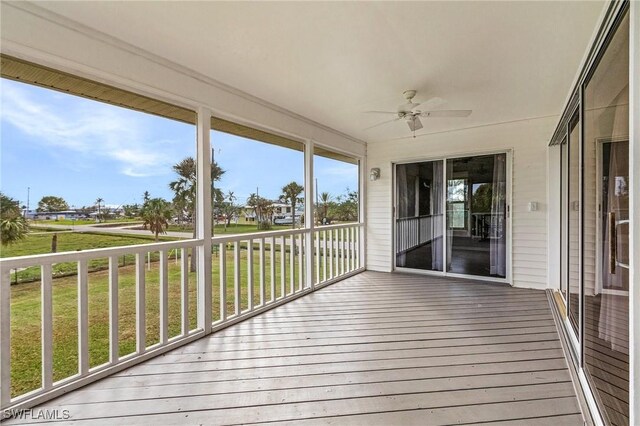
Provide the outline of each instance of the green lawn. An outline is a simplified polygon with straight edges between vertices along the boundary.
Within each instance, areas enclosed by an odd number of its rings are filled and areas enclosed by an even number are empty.
[[[12,395],[16,396],[41,386],[41,358],[40,282],[11,285],[11,361]],[[53,279],[53,304],[54,380],[59,380],[75,374],[78,368],[77,333],[77,279],[74,275]],[[96,366],[108,361],[109,342],[108,337],[108,271],[98,271],[89,274],[89,338],[90,366]],[[121,356],[131,353],[135,350],[135,268],[131,265],[119,267],[119,348]],[[151,345],[159,341],[159,313],[158,262],[152,263],[146,273],[146,344]],[[169,337],[180,334],[180,267],[172,257],[169,262]],[[212,315],[214,321],[220,318],[220,260],[215,254],[212,263]],[[233,250],[229,250],[226,255],[227,267],[227,299],[226,312],[231,315],[234,311],[234,273]],[[241,249],[241,306],[243,310],[248,308],[247,247]],[[195,273],[190,273],[189,278],[189,320],[191,329],[196,327],[196,303],[197,291]],[[254,263],[253,299],[256,306],[260,301],[258,275],[259,259],[257,251],[253,255]],[[282,294],[281,288],[280,251],[275,253],[275,296],[279,298]],[[267,300],[271,299],[269,255],[266,255],[266,288]],[[299,257],[297,255],[294,280],[298,283],[298,265]],[[290,279],[286,276],[286,292],[290,292]],[[285,252],[287,269],[290,253]]]

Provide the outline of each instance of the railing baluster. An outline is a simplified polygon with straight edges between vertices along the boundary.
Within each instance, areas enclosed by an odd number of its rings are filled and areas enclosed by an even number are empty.
[[[247,245],[247,279],[248,287],[247,291],[248,303],[248,307],[249,311],[252,311],[254,307],[253,298],[253,288],[254,282],[253,269],[253,240],[249,238]]]
[[[259,271],[260,279],[259,283],[260,287],[260,305],[264,306],[266,300],[265,277],[265,239],[261,238],[259,242],[259,253],[260,273]]]
[[[347,272],[349,272],[352,270],[351,267],[352,266],[351,259],[351,229],[349,226],[347,229],[346,227],[347,241]]]
[[[274,301],[276,298],[276,285],[275,281],[276,277],[276,267],[275,244],[275,237],[271,237],[270,250],[270,290],[271,292],[270,301]]]
[[[168,339],[168,267],[167,252],[162,249],[159,253],[160,258],[159,261],[159,301],[160,329],[160,342],[163,344],[167,343]]]
[[[333,229],[329,230],[329,242],[328,240],[329,248],[329,277],[331,280],[334,276],[334,255],[333,242],[334,244],[333,235]]]
[[[146,350],[146,320],[145,316],[146,306],[145,277],[145,253],[136,253],[135,257],[136,265],[135,269],[136,280],[136,353],[141,354]]]
[[[304,268],[305,252],[304,237],[302,233],[297,236],[299,237],[298,242],[299,247],[298,258],[298,270],[299,286],[299,290],[302,291],[304,287]]]
[[[53,379],[53,315],[52,282],[52,264],[45,264],[41,266],[41,319],[42,323],[41,348],[42,372],[42,389],[47,390],[52,387]]]
[[[281,296],[283,299],[286,295],[286,237],[281,235],[280,248],[281,253],[280,257],[281,279]]]
[[[316,279],[316,283],[320,283],[320,234],[319,232],[315,232],[314,238],[315,242],[315,255],[314,260],[315,258]]]
[[[323,238],[323,248],[322,252],[323,256],[323,281],[327,281],[327,234],[326,230],[323,230],[322,234]]]
[[[86,260],[80,260],[77,265],[78,281],[78,361],[79,373],[82,375],[87,375],[89,368],[88,319],[88,266]]]
[[[113,364],[117,363],[119,359],[119,316],[118,269],[118,256],[110,256],[109,259],[109,313],[109,362]]]
[[[345,245],[344,232],[344,228],[340,228],[340,249],[341,247],[340,253],[341,273],[342,274],[346,273],[345,272]]]
[[[225,321],[227,317],[227,310],[226,306],[227,302],[227,278],[226,255],[226,243],[221,243],[219,247],[220,261],[220,317],[221,321]]]
[[[291,294],[295,293],[295,236],[291,234],[290,238],[289,251],[289,261],[290,289]]]
[[[235,307],[234,311],[236,316],[239,316],[241,312],[241,287],[240,264],[240,248],[239,241],[235,241],[234,244],[234,307]]]
[[[355,232],[354,242],[355,262],[355,269],[361,268],[360,267],[360,230],[359,226],[355,226],[354,228]]]
[[[189,273],[188,250],[182,247],[181,252],[181,304],[182,302],[181,311],[181,331],[183,336],[186,336],[189,332],[190,325],[189,324],[189,290],[188,285],[189,277]]]
[[[0,272],[0,408],[3,409],[9,405],[11,398],[11,338],[10,334],[11,328],[11,295],[10,268],[3,268]]]

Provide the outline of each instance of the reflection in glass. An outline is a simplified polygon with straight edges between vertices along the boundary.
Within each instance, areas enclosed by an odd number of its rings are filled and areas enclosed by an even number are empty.
[[[497,277],[506,278],[506,154],[459,158],[447,160],[447,271],[462,274]]]
[[[580,241],[579,231],[580,223],[580,194],[579,190],[580,186],[579,177],[580,170],[579,115],[577,111],[569,124],[570,130],[568,144],[568,196],[567,214],[568,242],[568,272],[569,296],[569,319],[574,331],[575,335],[579,337],[579,297],[580,281],[579,277],[580,253],[579,247]]]
[[[584,138],[583,175],[585,199],[584,206],[583,250],[584,254],[583,278],[584,284],[584,366],[597,399],[608,422],[615,425],[629,425],[629,207],[629,61],[629,24],[627,12],[584,90]]]
[[[443,271],[442,235],[443,217],[442,201],[443,181],[443,161],[435,161],[422,163],[400,164],[396,166],[396,266],[409,268],[438,271]]]

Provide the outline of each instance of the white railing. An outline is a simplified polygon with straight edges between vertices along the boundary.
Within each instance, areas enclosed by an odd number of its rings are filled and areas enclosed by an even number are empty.
[[[413,217],[401,218],[397,219],[396,224],[396,253],[403,253],[425,244],[442,235],[442,214],[426,215]]]
[[[362,269],[362,223],[321,226],[315,230],[297,229],[217,237],[212,238],[212,274],[203,278],[190,271],[192,253],[205,247],[202,240],[190,240],[0,259],[0,408],[26,408],[123,369],[205,335],[205,331],[197,326],[203,314],[196,306],[204,306],[211,314],[213,331],[217,330],[313,291],[316,287],[331,283]],[[30,336],[31,342],[40,348],[40,385],[26,390],[19,386],[12,388],[12,382],[22,375],[23,363],[12,366],[12,342],[21,331],[21,325],[12,320],[12,293],[24,284],[11,286],[11,271],[39,267],[40,313],[39,335]],[[66,265],[66,283],[73,279],[77,301],[77,331],[56,330],[60,333],[73,333],[77,343],[77,370],[65,375],[58,367],[61,360],[54,357],[54,328],[57,314],[54,295],[61,280],[53,273]],[[89,298],[96,298],[95,289],[101,279],[107,283],[108,319],[107,346],[100,357],[90,339],[90,309],[101,309]],[[211,299],[197,304],[198,286],[212,286]],[[69,279],[69,268],[74,278]]]

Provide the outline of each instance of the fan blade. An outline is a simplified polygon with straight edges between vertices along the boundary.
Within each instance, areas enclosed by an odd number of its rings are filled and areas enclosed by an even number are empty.
[[[407,113],[411,112],[421,104],[417,103],[414,103],[410,102],[399,106],[398,108],[398,112],[401,113]]]
[[[445,103],[443,99],[438,97],[434,97],[418,104],[418,105],[422,107],[419,109],[420,111],[425,110],[432,110],[436,109],[440,107]]]
[[[398,113],[399,112],[383,111],[364,111],[364,113],[382,114],[392,114],[397,115]]]
[[[472,112],[472,110],[442,110],[438,111],[422,111],[420,114],[421,117],[439,118],[450,117],[465,117],[469,116]]]
[[[411,120],[407,121],[407,123],[411,131],[414,132],[424,127],[418,117],[415,117]]]
[[[394,119],[382,122],[366,128],[362,130],[367,130],[390,123],[396,121],[397,121],[401,118],[398,117],[394,118]]]

